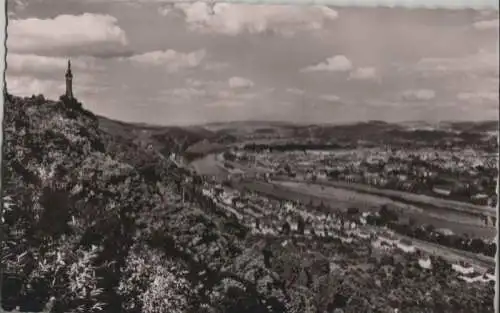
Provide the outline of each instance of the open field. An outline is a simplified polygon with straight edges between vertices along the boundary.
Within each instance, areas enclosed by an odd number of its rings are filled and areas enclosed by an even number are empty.
[[[491,207],[478,205],[433,197],[427,195],[415,194],[401,191],[389,190],[384,190],[365,185],[331,181],[327,181],[323,182],[317,182],[317,184],[321,184],[323,185],[337,187],[383,196],[423,205],[430,205],[446,209],[450,209],[473,214],[483,214],[489,216],[496,216],[496,209]]]

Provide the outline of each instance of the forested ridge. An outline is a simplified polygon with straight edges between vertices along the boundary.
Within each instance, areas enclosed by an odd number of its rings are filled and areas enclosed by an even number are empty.
[[[2,256],[4,276],[2,286],[2,305],[7,311],[19,306],[21,310],[39,311],[48,306],[52,312],[185,312],[225,312],[240,302],[245,302],[262,312],[266,311],[265,299],[251,283],[224,268],[232,267],[233,256],[242,253],[241,240],[229,232],[220,232],[229,222],[225,216],[219,216],[209,209],[209,203],[203,209],[195,198],[195,187],[184,191],[186,201],[182,205],[181,187],[187,175],[159,155],[150,152],[136,143],[100,130],[97,117],[87,111],[75,100],[50,101],[42,97],[20,98],[7,94],[5,104],[3,158],[3,203]],[[254,292],[242,293],[245,288]]]

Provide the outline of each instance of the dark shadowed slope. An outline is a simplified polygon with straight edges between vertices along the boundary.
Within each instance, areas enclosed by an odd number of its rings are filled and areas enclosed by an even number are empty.
[[[9,311],[19,305],[22,311],[40,311],[47,305],[55,312],[107,312],[277,312],[284,306],[278,302],[268,308],[262,303],[270,299],[244,278],[245,268],[230,273],[227,268],[239,268],[233,264],[234,257],[247,258],[242,241],[246,229],[235,221],[217,212],[207,199],[200,198],[194,184],[184,186],[183,173],[158,154],[145,149],[125,133],[98,127],[101,121],[75,101],[48,101],[42,97],[24,98],[6,96],[5,107],[3,157],[3,195],[2,262],[4,274],[2,284],[2,307]],[[229,223],[240,232],[228,232]],[[181,203],[183,190],[186,203]],[[129,127],[123,123],[117,127]]]
[[[152,144],[157,150],[162,152],[167,155],[172,152],[183,152],[190,146],[198,142],[209,139],[212,139],[217,135],[212,132],[202,127],[183,127],[161,126],[142,124],[127,123],[103,117],[98,117],[99,123],[99,128],[105,132],[114,136],[139,143],[145,146]]]

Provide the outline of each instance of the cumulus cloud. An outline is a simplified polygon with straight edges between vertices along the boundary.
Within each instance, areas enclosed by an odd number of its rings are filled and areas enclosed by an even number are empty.
[[[178,52],[173,50],[159,51],[154,51],[132,56],[128,58],[130,61],[141,64],[159,66],[163,66],[170,72],[175,72],[181,69],[192,68],[198,67],[202,62],[206,55],[206,51],[204,49],[188,53]]]
[[[403,108],[408,107],[408,103],[404,103],[390,101],[378,99],[368,99],[364,101],[365,105],[372,108],[389,108],[393,109],[398,108]]]
[[[474,28],[478,30],[498,30],[499,28],[499,19],[494,19],[492,20],[487,20],[475,22],[473,25]]]
[[[213,88],[209,84],[205,84],[201,82],[196,83],[198,84],[188,84],[188,86],[179,88],[167,89],[160,91],[155,99],[159,101],[164,101],[175,102],[181,104],[185,104],[198,103],[205,100],[210,99],[219,99],[230,98],[231,94],[229,92],[220,90]]]
[[[305,91],[301,89],[293,88],[289,88],[285,90],[287,91],[286,92],[296,95],[304,95],[305,93]]]
[[[27,6],[28,5],[27,1],[19,0],[13,0],[9,1],[8,0],[7,5],[10,7],[12,5],[14,9],[19,10],[24,10]]]
[[[11,1],[7,1],[7,14],[9,19],[11,19],[16,18],[18,12],[25,10],[27,6],[27,4],[25,1],[19,0],[9,0]]]
[[[205,106],[211,108],[219,108],[224,107],[226,108],[239,107],[243,106],[245,103],[244,101],[232,100],[217,100],[217,101],[206,103]]]
[[[358,0],[356,2],[356,6],[369,8],[378,7],[410,8],[437,8],[460,9],[472,9],[481,10],[485,13],[498,9],[498,5],[491,1],[486,0],[478,1],[448,1],[436,0],[423,3],[410,0]],[[98,3],[103,2],[107,3],[112,2],[118,2],[128,4],[130,4],[130,0],[84,0],[88,2],[96,2]],[[135,3],[171,3],[171,0],[135,0]],[[335,1],[335,6],[346,7],[344,6],[351,7],[353,2],[347,1]],[[188,0],[176,0],[176,2],[191,2]]]
[[[162,92],[163,95],[172,96],[177,98],[190,99],[194,97],[200,97],[205,96],[207,95],[207,91],[201,89],[191,88],[176,88],[174,89],[168,90],[164,92]]]
[[[268,88],[270,89],[255,90],[250,92],[247,88],[255,85],[250,80],[240,77],[233,77],[226,81],[218,81],[191,79],[193,78],[186,79],[186,87],[163,90],[159,93],[160,95],[157,99],[170,100],[174,100],[179,102],[190,103],[196,102],[197,103],[206,101],[215,103],[219,101],[226,102],[231,102],[235,101],[239,103],[254,99],[268,94],[275,89]]]
[[[42,94],[49,98],[55,98],[62,94],[65,88],[63,80],[58,81],[54,80],[44,79],[40,79],[30,76],[26,76],[6,76],[6,84],[8,92],[20,96],[28,96]]]
[[[163,6],[158,9],[158,13],[163,16],[166,16],[172,12],[172,6],[170,5],[166,5],[168,6]]]
[[[235,90],[221,90],[217,91],[214,91],[215,98],[222,99],[230,99],[235,100],[233,99],[244,100],[250,100],[263,95],[267,93],[268,92],[267,90],[263,90],[254,92],[245,92],[243,93],[239,92],[235,92]]]
[[[458,94],[457,97],[459,100],[477,103],[482,102],[498,102],[499,100],[499,93],[497,92],[464,92]]]
[[[338,13],[334,10],[324,6],[271,5],[232,4],[226,3],[220,3],[212,4],[204,2],[196,2],[194,3],[179,3],[174,5],[175,9],[180,11],[191,30],[203,32],[211,32],[229,35],[236,35],[244,32],[256,34],[270,32],[286,36],[293,35],[295,32],[303,30],[315,30],[320,29],[328,22],[334,20],[338,17]],[[162,15],[170,14],[171,10],[168,8],[161,10]]]
[[[7,53],[7,73],[24,73],[28,72],[35,73],[52,73],[55,71],[64,71],[67,66],[67,58],[57,57],[43,56],[32,54],[25,54]],[[82,58],[72,59],[72,67],[83,71],[90,69],[94,70],[98,69],[93,58],[80,57]]]
[[[228,81],[229,86],[232,88],[246,88],[253,87],[254,85],[254,84],[251,80],[241,77],[231,77]]]
[[[436,94],[434,90],[426,89],[421,89],[417,90],[410,90],[404,91],[401,95],[402,99],[409,101],[426,101],[431,100],[435,98]]]
[[[14,75],[10,74],[6,76],[6,82],[8,93],[18,96],[28,96],[42,94],[47,98],[56,99],[65,92],[65,82],[63,74],[59,78],[39,77],[24,74]],[[74,87],[74,91],[79,98],[95,94],[98,94],[107,89],[108,87],[102,84],[98,84],[93,76],[85,75],[78,75],[78,82]]]
[[[82,53],[91,53],[103,51],[113,51],[127,46],[127,38],[125,33],[117,24],[117,20],[114,16],[86,13],[81,15],[60,15],[52,19],[40,19],[36,18],[20,19],[14,19],[9,21],[7,46],[10,51],[15,52],[34,53],[41,52],[54,54],[61,50],[65,53],[73,52]]]
[[[336,102],[340,101],[340,97],[337,96],[332,94],[329,94],[325,95],[321,95],[319,98],[326,101],[331,102]]]
[[[365,80],[376,79],[377,77],[376,69],[373,67],[363,67],[355,70],[350,73],[349,79],[356,80]]]
[[[478,74],[482,73],[498,75],[498,50],[496,53],[482,50],[477,53],[462,57],[452,58],[424,58],[419,61],[413,69],[429,74],[456,73],[460,72],[467,74],[477,73]]]
[[[326,71],[334,71],[343,72],[350,71],[353,67],[352,63],[346,56],[342,55],[338,55],[329,58],[322,62],[318,64],[307,67],[301,70],[303,72]]]
[[[218,84],[220,82],[214,81],[210,81],[202,80],[191,78],[187,78],[186,81],[185,81],[188,86],[195,87],[203,87],[205,86]]]
[[[229,67],[229,65],[228,63],[218,62],[210,62],[206,64],[205,63],[204,69],[210,71],[218,71]]]

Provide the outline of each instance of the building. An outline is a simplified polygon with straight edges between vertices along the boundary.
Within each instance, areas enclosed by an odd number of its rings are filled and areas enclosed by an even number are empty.
[[[419,266],[423,269],[431,269],[432,267],[432,262],[430,258],[428,257],[426,258],[420,258],[418,261]]]
[[[469,264],[467,264],[463,262],[457,262],[459,263],[452,264],[452,269],[457,272],[463,275],[466,275],[474,273],[474,268]]]
[[[398,240],[400,241],[396,243],[396,246],[401,250],[406,253],[414,253],[416,252],[416,248],[415,248],[410,240],[406,239],[402,238],[404,239]]]
[[[483,193],[478,193],[480,194],[476,194],[472,196],[471,195],[471,200],[475,203],[481,205],[488,205],[488,201],[489,199],[488,195],[487,195]]]
[[[72,61],[68,60],[68,65],[67,70],[65,75],[66,81],[66,94],[65,94],[68,99],[73,99],[73,94],[72,85],[73,75],[71,69],[71,62]]]
[[[444,196],[449,196],[451,193],[451,189],[447,187],[443,186],[439,186],[438,188],[437,186],[432,189],[432,191],[435,193]]]

